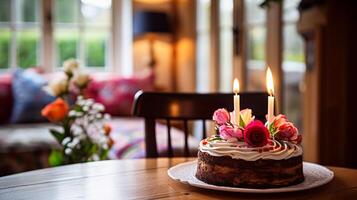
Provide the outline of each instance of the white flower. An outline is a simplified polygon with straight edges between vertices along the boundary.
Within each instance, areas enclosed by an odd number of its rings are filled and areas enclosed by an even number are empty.
[[[69,117],[75,117],[76,115],[76,111],[74,110],[72,110],[68,113]]]
[[[62,145],[66,145],[69,141],[70,142],[71,139],[68,137],[64,138],[62,141]]]
[[[75,115],[77,117],[82,117],[83,116],[83,112],[76,112]]]
[[[104,144],[103,144],[102,148],[106,150],[109,148],[108,144],[106,143]]]
[[[89,110],[89,106],[83,106],[82,109],[84,111],[88,111]]]
[[[99,119],[102,118],[102,114],[100,113],[98,113],[98,115],[97,113],[95,117]]]
[[[104,111],[104,109],[105,109],[103,105],[99,103],[95,103],[93,106],[93,109],[102,112],[100,111]]]
[[[89,82],[90,81],[90,77],[88,73],[86,72],[82,72],[78,71],[74,73],[74,79],[73,79],[75,84],[82,88],[86,86]]]
[[[110,120],[111,118],[111,116],[109,114],[105,113],[104,116],[105,121],[106,120]]]
[[[72,153],[72,149],[68,148],[65,149],[65,154],[68,155]]]
[[[94,104],[94,100],[92,99],[86,99],[85,101],[85,105],[88,106],[92,106]]]
[[[45,89],[47,92],[54,96],[59,96],[67,92],[67,88],[68,84],[66,79],[56,79],[54,80],[49,82],[48,86]]]
[[[98,155],[96,154],[92,155],[93,162],[94,161],[99,161],[100,160]]]
[[[79,63],[74,59],[69,59],[65,61],[64,61],[63,65],[63,69],[65,73],[70,74],[72,75],[79,67]]]

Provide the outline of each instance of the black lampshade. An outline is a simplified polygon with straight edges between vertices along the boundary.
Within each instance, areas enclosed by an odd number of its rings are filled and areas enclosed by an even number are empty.
[[[171,33],[171,28],[168,14],[162,12],[144,11],[139,11],[134,14],[133,28],[134,36],[139,36],[148,33]]]

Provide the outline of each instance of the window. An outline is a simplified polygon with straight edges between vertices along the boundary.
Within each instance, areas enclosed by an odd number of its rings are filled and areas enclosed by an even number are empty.
[[[220,12],[219,19],[220,28],[219,39],[219,62],[220,70],[219,68],[220,76],[219,90],[223,92],[232,92],[233,68],[233,0],[225,0],[223,1],[219,1],[219,14]]]
[[[299,15],[297,8],[298,4],[301,0],[291,0],[283,2],[283,20],[284,24],[283,29],[283,64],[284,86],[284,113],[288,116],[291,121],[294,121],[299,129],[302,130],[302,115],[301,110],[303,110],[303,106],[302,104],[303,98],[301,90],[305,72],[304,51],[303,43],[304,44],[302,37],[298,33],[296,29],[296,23],[298,19]]]
[[[111,25],[111,0],[80,0],[75,1],[71,0],[56,0],[54,7],[54,24],[55,54],[56,66],[61,66],[64,60],[71,58],[76,58],[80,60],[82,64],[88,67],[101,67],[108,66],[109,62],[108,56],[110,51]]]
[[[211,1],[209,0],[198,0],[197,3],[197,58],[196,56],[197,64],[197,81],[196,83],[198,92],[209,92],[210,88],[209,89],[210,83],[210,61],[209,57],[211,52],[210,51],[210,21],[211,13],[210,15]]]
[[[122,0],[118,1],[106,0],[54,0],[50,1],[44,0],[0,0],[0,71],[17,67],[26,68],[39,65],[48,71],[61,66],[64,60],[71,58],[78,59],[82,65],[92,69],[109,70],[119,72],[128,72],[132,71],[132,66],[130,61],[131,53],[126,49],[131,49],[131,28],[127,28],[131,25],[131,12],[127,11],[131,9],[131,0]],[[53,15],[50,18],[48,14]]]
[[[40,0],[0,0],[0,69],[12,68],[18,66],[22,68],[26,68],[34,66],[38,64],[40,60],[40,47],[41,29]]]
[[[247,90],[254,91],[265,91],[265,68],[266,70],[265,61],[265,57],[266,25],[266,9],[260,7],[261,0],[244,0],[245,10],[245,20],[246,42],[246,47],[247,55],[246,59],[247,77]]]

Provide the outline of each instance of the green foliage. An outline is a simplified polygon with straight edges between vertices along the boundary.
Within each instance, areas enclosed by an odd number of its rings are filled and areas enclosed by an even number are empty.
[[[50,129],[50,133],[52,134],[52,137],[53,135],[58,143],[62,143],[62,142],[65,137],[66,136],[62,133],[54,129]]]
[[[52,151],[49,157],[49,165],[52,166],[58,166],[62,164],[63,162],[63,153],[61,151],[57,150],[52,150]]]
[[[9,65],[9,59],[10,45],[9,47],[10,39],[10,35],[9,31],[4,31],[0,30],[0,68],[7,68]]]
[[[17,65],[23,68],[27,68],[31,67],[36,66],[37,62],[37,56],[38,50],[37,52],[38,43],[39,37],[38,39],[38,34],[34,32],[21,32],[19,36],[17,42]]]
[[[105,64],[105,41],[100,38],[96,39],[97,38],[93,38],[91,39],[86,41],[87,48],[87,52],[86,57],[87,66],[104,66]]]
[[[58,22],[66,23],[77,22],[78,20],[78,6],[79,1],[69,0],[56,0],[55,3],[55,21]]]
[[[1,2],[0,9],[0,20],[1,22],[5,21],[9,21],[10,20],[11,12],[10,14],[11,8],[10,9],[11,1],[9,0],[3,0],[1,1],[0,2]]]
[[[28,68],[34,66],[38,64],[38,56],[39,34],[35,32],[21,32],[17,38],[17,58],[18,66],[24,68]],[[105,66],[105,41],[102,35],[94,35],[94,36],[87,38],[85,42],[86,44],[86,66]],[[78,38],[76,34],[68,34],[62,35],[56,38],[57,51],[59,59],[58,60],[58,66],[60,66],[62,62],[70,58],[74,58],[78,57],[77,54]],[[10,32],[7,30],[0,30],[0,68],[8,68],[10,64],[10,40],[11,42]]]
[[[75,37],[71,38],[69,38],[61,39],[57,41],[58,52],[59,60],[57,65],[59,66],[66,60],[72,58],[76,58],[77,56],[77,52],[76,54],[77,48],[77,38]]]

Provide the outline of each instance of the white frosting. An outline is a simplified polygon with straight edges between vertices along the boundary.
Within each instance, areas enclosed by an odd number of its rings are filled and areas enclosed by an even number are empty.
[[[266,146],[260,147],[249,147],[246,143],[242,142],[230,142],[223,140],[207,141],[209,140],[201,140],[199,147],[200,151],[205,152],[213,156],[229,156],[235,159],[242,159],[248,161],[254,161],[260,159],[266,159],[279,160],[288,159],[293,157],[302,155],[303,151],[301,146],[287,141],[278,142],[274,140],[270,140]]]

